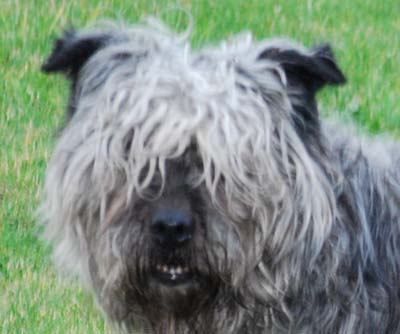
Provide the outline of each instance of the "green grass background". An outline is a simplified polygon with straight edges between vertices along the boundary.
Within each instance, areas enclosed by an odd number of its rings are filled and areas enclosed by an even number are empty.
[[[108,329],[90,297],[75,284],[58,279],[50,261],[49,250],[37,238],[34,212],[38,205],[45,168],[55,142],[56,129],[62,124],[68,85],[61,77],[46,77],[38,69],[51,48],[53,38],[71,24],[79,27],[101,18],[123,19],[133,22],[147,14],[160,15],[176,28],[183,29],[188,21],[182,13],[164,11],[171,3],[161,1],[95,0],[0,0],[0,333],[36,333],[40,334],[73,333],[108,333]],[[245,29],[253,31],[258,38],[281,35],[295,38],[308,46],[328,40],[333,45],[342,68],[350,79],[345,87],[325,90],[319,97],[324,114],[334,110],[345,115],[347,120],[352,119],[368,131],[376,133],[386,131],[398,137],[400,133],[400,0],[337,0],[273,1],[269,0],[243,1],[214,0],[210,1],[181,1],[175,3],[189,10],[194,16],[197,25],[192,39],[195,45],[216,41]]]

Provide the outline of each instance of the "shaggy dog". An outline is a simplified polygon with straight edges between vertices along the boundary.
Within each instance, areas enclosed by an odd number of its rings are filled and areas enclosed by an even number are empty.
[[[53,245],[56,264],[77,275],[95,293],[97,301],[111,323],[129,333],[168,334],[234,334],[323,333],[400,333],[400,236],[399,232],[400,202],[400,145],[389,141],[361,139],[350,130],[319,119],[315,96],[324,85],[344,84],[345,79],[328,44],[309,49],[287,40],[254,41],[250,34],[242,34],[218,46],[192,50],[189,44],[189,33],[177,34],[156,20],[149,23],[130,26],[110,25],[89,30],[67,32],[57,42],[43,69],[46,73],[62,72],[71,80],[71,90],[67,123],[61,134],[48,169],[42,211],[47,240]]]

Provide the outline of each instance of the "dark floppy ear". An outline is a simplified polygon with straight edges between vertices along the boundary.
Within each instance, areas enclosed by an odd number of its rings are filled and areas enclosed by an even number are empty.
[[[75,78],[80,69],[91,56],[98,50],[105,45],[110,38],[108,35],[97,33],[82,35],[78,34],[74,29],[72,29],[65,32],[63,36],[55,41],[52,52],[46,62],[41,67],[42,71],[46,73],[63,73],[72,78]]]
[[[314,94],[320,89],[326,85],[336,85],[346,83],[346,78],[338,66],[332,50],[329,44],[324,44],[315,47],[307,54],[295,49],[281,49],[272,47],[263,51],[260,56],[261,59],[270,59],[280,63],[286,75],[289,85],[294,86],[300,85],[307,89],[310,93]]]

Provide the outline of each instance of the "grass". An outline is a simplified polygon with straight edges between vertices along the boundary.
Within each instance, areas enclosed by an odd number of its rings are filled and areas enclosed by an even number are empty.
[[[75,285],[58,279],[51,264],[49,250],[38,240],[34,212],[38,205],[45,168],[53,147],[55,130],[62,124],[68,85],[61,77],[46,77],[39,72],[40,65],[50,50],[52,38],[71,24],[82,26],[101,18],[123,19],[134,22],[145,14],[161,15],[173,26],[181,29],[185,28],[186,17],[180,12],[165,11],[169,6],[166,2],[143,0],[138,1],[114,0],[34,0],[2,0],[0,15],[0,159],[0,334],[106,333],[108,329],[93,304],[92,298]],[[346,115],[346,119],[352,119],[368,131],[375,133],[387,131],[396,137],[400,136],[400,52],[400,3],[396,0],[354,0],[350,1],[334,0],[305,1],[237,0],[193,1],[183,0],[177,3],[191,11],[196,21],[196,29],[192,39],[195,45],[218,40],[245,29],[252,30],[258,38],[280,35],[290,36],[309,46],[324,41],[332,42],[341,65],[349,79],[348,85],[337,89],[328,89],[319,96],[324,114],[332,110]]]

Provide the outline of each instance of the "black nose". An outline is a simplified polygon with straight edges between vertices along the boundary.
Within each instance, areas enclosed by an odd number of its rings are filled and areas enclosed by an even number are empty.
[[[153,236],[162,246],[170,247],[173,248],[182,246],[188,243],[192,239],[195,228],[194,222],[188,214],[179,211],[167,210],[163,210],[158,212],[153,216],[150,229]]]

